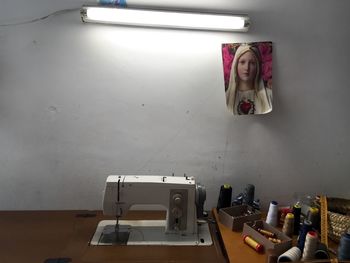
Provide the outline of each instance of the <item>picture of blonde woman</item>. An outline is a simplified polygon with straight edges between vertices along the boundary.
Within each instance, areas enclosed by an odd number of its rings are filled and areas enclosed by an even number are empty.
[[[223,56],[225,80],[226,105],[229,111],[236,115],[263,114],[271,112],[272,108],[272,47],[271,42],[259,42],[257,43],[229,44],[223,44]],[[261,51],[265,52],[262,57]]]

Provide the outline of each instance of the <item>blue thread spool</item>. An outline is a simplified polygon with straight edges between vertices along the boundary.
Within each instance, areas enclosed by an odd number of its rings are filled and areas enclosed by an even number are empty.
[[[340,241],[339,249],[338,250],[338,259],[341,260],[350,260],[350,228],[342,237]]]
[[[298,240],[298,247],[301,251],[303,253],[306,237],[307,233],[312,230],[312,222],[308,220],[304,220],[303,226],[302,226]]]

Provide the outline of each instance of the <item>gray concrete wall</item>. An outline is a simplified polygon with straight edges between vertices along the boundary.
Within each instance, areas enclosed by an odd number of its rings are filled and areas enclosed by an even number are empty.
[[[105,178],[110,174],[141,174],[184,175],[195,176],[207,189],[207,209],[216,205],[220,185],[226,183],[233,185],[235,195],[242,191],[247,182],[255,184],[256,194],[266,206],[272,199],[286,205],[305,193],[318,193],[349,198],[350,117],[349,52],[350,32],[349,1],[303,0],[245,0],[233,1],[176,1],[177,6],[213,9],[220,9],[249,14],[253,24],[249,33],[219,33],[132,28],[81,23],[78,10],[64,13],[34,23],[0,27],[0,210],[36,209],[100,209]],[[262,116],[233,117],[226,109],[221,54],[221,42],[272,41],[274,45],[273,65],[274,108],[272,113]],[[58,10],[79,7],[84,1],[8,1],[0,0],[0,24],[23,22]],[[171,1],[162,2],[172,6]]]

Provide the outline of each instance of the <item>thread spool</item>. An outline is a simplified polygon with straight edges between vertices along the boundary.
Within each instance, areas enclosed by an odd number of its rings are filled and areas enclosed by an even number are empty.
[[[287,213],[286,217],[285,217],[283,226],[282,231],[285,234],[290,237],[294,236],[293,235],[294,229],[294,214],[290,213]]]
[[[280,243],[283,241],[279,240],[281,239],[275,238],[270,237],[267,239],[274,243]]]
[[[284,207],[279,209],[280,216],[279,220],[279,224],[283,226],[285,219],[285,218],[288,213],[292,213],[292,210],[293,209]]]
[[[272,226],[276,227],[278,223],[278,203],[275,201],[271,201],[269,208],[268,215],[267,213],[266,223],[270,224]]]
[[[310,207],[307,215],[307,219],[311,222],[313,227],[316,229],[318,229],[319,225],[319,209],[315,207]]]
[[[243,241],[252,248],[259,253],[263,252],[263,246],[264,245],[260,244],[248,235],[246,235],[243,237]]]
[[[293,206],[294,222],[294,235],[298,235],[299,234],[300,226],[301,207],[298,203]]]
[[[244,189],[243,198],[243,203],[248,205],[251,206],[253,205],[254,199],[255,186],[251,184],[247,184],[246,188]]]
[[[324,243],[318,243],[317,249],[316,250],[314,256],[315,259],[328,259],[330,258],[327,247]]]
[[[225,184],[221,186],[220,189],[219,197],[217,205],[217,210],[219,211],[221,208],[228,207],[231,205],[232,193],[232,188],[229,184]]]
[[[303,226],[302,226],[298,240],[298,244],[297,245],[301,251],[303,253],[306,237],[308,232],[312,230],[312,223],[310,221],[306,220],[304,220]]]
[[[348,229],[347,233],[343,234],[341,238],[338,250],[338,259],[341,260],[350,260],[350,229]]]
[[[276,236],[275,233],[273,233],[269,231],[259,228],[258,227],[258,232],[259,232],[264,235],[268,237],[274,238]]]
[[[301,252],[299,248],[297,247],[293,247],[278,257],[278,263],[281,262],[289,262],[298,261],[301,257]]]
[[[309,231],[306,236],[305,246],[304,247],[302,259],[304,261],[306,261],[314,258],[315,253],[318,243],[318,236],[316,232],[314,231]]]

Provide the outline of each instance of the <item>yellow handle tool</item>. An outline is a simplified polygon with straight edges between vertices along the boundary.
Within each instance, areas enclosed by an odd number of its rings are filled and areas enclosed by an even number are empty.
[[[321,196],[320,199],[321,210],[320,214],[321,218],[321,242],[325,244],[327,247],[328,249],[328,222],[327,213],[328,209],[327,202],[327,197],[325,196]]]

